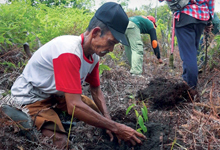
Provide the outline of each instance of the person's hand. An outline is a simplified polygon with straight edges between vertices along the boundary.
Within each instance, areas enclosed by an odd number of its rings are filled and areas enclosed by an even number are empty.
[[[111,143],[113,141],[114,137],[111,131],[106,129],[106,133],[109,135]],[[111,118],[109,114],[110,113],[108,113],[104,115],[105,117],[111,120]]]
[[[106,132],[109,136],[110,138],[111,143],[112,142],[114,138],[112,132],[110,130],[106,130]]]
[[[212,31],[213,25],[212,23],[208,23],[205,27],[205,29],[204,29],[206,33],[210,33]]]
[[[142,142],[139,138],[145,139],[146,141],[146,137],[142,134],[131,128],[125,125],[117,123],[117,132],[115,133],[118,139],[118,143],[121,144],[121,140],[125,140],[123,141],[131,143],[134,147],[138,142],[138,144],[142,144]]]
[[[158,59],[159,64],[163,64],[163,61],[160,59]]]

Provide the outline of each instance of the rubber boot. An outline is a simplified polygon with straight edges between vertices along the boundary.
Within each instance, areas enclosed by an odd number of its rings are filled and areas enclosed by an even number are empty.
[[[20,132],[18,132],[22,135],[24,135],[30,140],[36,141],[36,137],[32,135],[34,135],[32,128],[32,123],[33,125],[31,118],[25,113],[20,110],[19,110],[16,108],[12,107],[8,105],[2,105],[2,110],[7,116],[8,117],[14,121],[19,127],[20,128]]]

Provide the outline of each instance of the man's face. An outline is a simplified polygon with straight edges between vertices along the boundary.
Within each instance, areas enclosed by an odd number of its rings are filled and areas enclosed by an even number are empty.
[[[96,36],[92,39],[92,43],[91,44],[93,52],[100,56],[101,57],[108,53],[113,51],[114,47],[115,44],[119,43],[113,36],[109,30],[108,32],[107,32],[103,35],[100,37],[101,33],[100,31],[97,35],[98,36]]]

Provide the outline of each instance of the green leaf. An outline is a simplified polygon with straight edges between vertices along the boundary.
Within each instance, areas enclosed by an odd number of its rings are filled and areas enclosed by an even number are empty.
[[[144,118],[144,122],[146,122],[148,119],[148,117],[146,113],[142,107],[141,110]]]
[[[126,111],[126,116],[130,111],[135,105],[136,104],[134,104],[133,104],[129,106]]]
[[[138,118],[139,116],[139,114],[137,110],[135,110],[136,117]]]
[[[140,128],[136,130],[137,132],[142,133],[141,130],[142,132],[142,128]]]
[[[138,123],[144,132],[144,133],[147,132],[147,128],[144,124],[144,122],[142,117],[141,114],[138,118]]]
[[[148,122],[148,110],[144,102],[143,103],[143,108],[146,115],[146,119]]]
[[[114,60],[118,60],[118,59],[113,52],[111,52],[106,55],[108,55]]]
[[[132,95],[130,95],[129,98],[134,99],[134,96]]]
[[[99,74],[101,75],[102,74],[104,70],[110,70],[112,69],[108,66],[101,63],[99,66]]]

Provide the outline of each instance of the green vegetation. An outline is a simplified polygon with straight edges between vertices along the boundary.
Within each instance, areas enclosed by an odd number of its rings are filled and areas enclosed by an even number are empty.
[[[72,125],[74,115],[75,111],[75,105],[74,105],[72,113],[71,121],[68,134],[67,146],[67,150],[69,145],[68,142],[69,144],[69,139]]]
[[[127,108],[126,113],[127,116],[128,114],[132,108],[134,109],[137,120],[136,126],[136,130],[140,133],[142,133],[142,130],[145,134],[147,131],[147,127],[145,125],[146,122],[148,122],[148,111],[146,106],[144,102],[142,103],[143,107],[141,109],[142,115],[138,113],[139,112],[135,109],[133,108],[137,105],[133,104],[131,105]],[[138,129],[138,125],[140,126]]]
[[[48,7],[43,4],[39,4],[33,7],[30,0],[26,2],[24,1],[16,2],[15,0],[12,4],[8,4],[0,5],[0,11],[4,13],[0,14],[1,21],[0,19],[0,44],[3,49],[8,49],[11,45],[16,45],[22,47],[23,43],[28,42],[31,49],[37,49],[40,45],[44,44],[49,41],[55,37],[66,34],[70,34],[79,35],[84,32],[89,23],[89,21],[93,15],[93,13],[88,13],[88,11],[84,9],[72,8],[67,8],[62,5],[55,7]]]
[[[107,70],[111,70],[112,69],[108,66],[102,63],[100,63],[99,66],[99,74],[102,75],[103,71]]]

